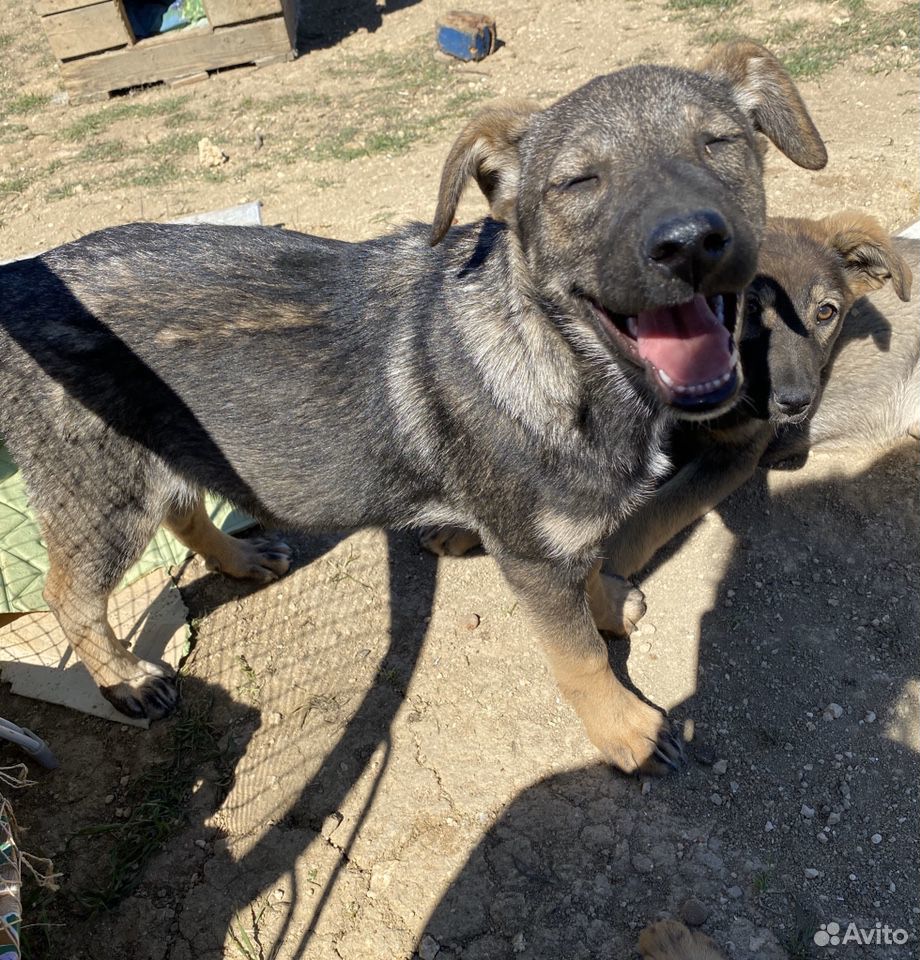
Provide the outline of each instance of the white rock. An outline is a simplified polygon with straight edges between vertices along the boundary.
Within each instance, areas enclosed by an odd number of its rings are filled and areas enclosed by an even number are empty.
[[[815,809],[805,804],[803,804],[800,811],[802,817],[806,819],[813,819],[815,815]]]
[[[804,874],[807,879],[813,879],[817,878],[821,875],[819,870],[810,867],[804,869]]]
[[[878,833],[874,833],[871,838],[871,842],[875,845],[877,845],[881,843],[883,839],[882,835]]]
[[[712,768],[714,773],[718,775],[722,775],[726,773],[727,769],[727,760],[721,759],[714,763]]]
[[[843,706],[833,702],[828,704],[822,714],[823,719],[827,721],[839,719],[843,715],[844,711]]]

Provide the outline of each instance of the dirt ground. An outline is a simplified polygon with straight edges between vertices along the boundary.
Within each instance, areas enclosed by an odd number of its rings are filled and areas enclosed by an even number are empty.
[[[197,640],[184,672],[181,715],[144,733],[0,693],[0,715],[30,727],[50,742],[63,765],[14,798],[26,849],[53,857],[64,878],[56,895],[27,886],[26,957],[145,960],[437,958],[611,960],[632,956],[638,930],[656,917],[685,915],[701,923],[729,958],[912,957],[918,956],[918,559],[917,448],[912,444],[881,455],[816,455],[800,470],[764,472],[673,546],[640,579],[650,607],[640,631],[614,651],[625,676],[684,725],[693,761],[684,775],[642,784],[600,766],[573,713],[560,699],[507,588],[487,555],[438,561],[420,551],[414,536],[372,532],[298,540],[295,571],[259,592],[226,583],[194,560],[177,572]],[[431,219],[440,167],[452,138],[480,101],[509,94],[551,100],[595,75],[640,60],[693,63],[713,40],[741,31],[772,44],[791,67],[830,149],[827,170],[810,174],[771,153],[767,177],[771,212],[819,215],[849,206],[873,211],[892,231],[918,218],[916,5],[883,0],[605,2],[492,0],[503,46],[479,65],[449,64],[431,56],[433,24],[447,2],[304,4],[298,61],[261,70],[233,70],[185,89],[149,88],[99,104],[67,106],[29,5],[0,0],[0,257],[30,253],[115,222],[166,218],[262,198],[266,221],[348,240],[372,236],[408,219]],[[813,933],[830,922],[907,930],[908,944],[816,946]],[[199,167],[196,142],[205,135],[230,157],[219,167]],[[479,217],[484,205],[471,194],[461,215]]]

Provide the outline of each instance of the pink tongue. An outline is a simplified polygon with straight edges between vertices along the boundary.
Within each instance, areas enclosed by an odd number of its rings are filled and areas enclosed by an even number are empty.
[[[689,386],[701,384],[720,378],[732,369],[731,339],[727,330],[711,310],[705,298],[698,294],[692,301],[672,307],[662,307],[640,312],[637,317],[637,341],[639,356],[665,373],[678,385]]]

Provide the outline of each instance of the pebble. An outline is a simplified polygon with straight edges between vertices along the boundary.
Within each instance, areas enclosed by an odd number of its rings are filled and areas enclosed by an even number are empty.
[[[800,811],[802,817],[806,819],[813,819],[815,816],[815,809],[805,804],[803,804]]]
[[[652,791],[651,782],[648,780],[643,780],[641,787],[641,795],[647,795]]]
[[[772,821],[768,820],[765,825],[765,832],[769,832],[774,831],[775,827]]]
[[[479,615],[474,613],[466,617],[463,622],[464,628],[470,631],[477,629],[481,622],[481,619]]]
[[[723,798],[717,793],[713,793],[710,798],[711,801],[714,805],[721,806],[723,802]]]
[[[434,938],[426,933],[422,938],[418,948],[418,955],[421,960],[434,960],[440,949],[440,945]]]
[[[871,842],[875,845],[877,845],[881,843],[883,839],[882,835],[878,833],[874,833],[871,838]]]
[[[866,723],[870,724],[874,722],[877,718],[875,712],[869,710],[865,715],[864,719]]]
[[[205,849],[207,845],[206,840],[198,838],[194,841],[194,845],[201,849]]]
[[[841,705],[832,702],[827,705],[822,714],[822,718],[826,721],[829,721],[839,719],[845,711]]]
[[[812,867],[804,868],[804,874],[807,879],[817,879],[820,875],[820,871]]]
[[[827,824],[831,826],[835,825],[839,823],[841,818],[840,814],[832,811],[829,815],[828,813]]]
[[[697,927],[702,925],[708,919],[709,913],[709,909],[698,899],[690,897],[681,905],[680,914],[682,920],[690,927]]]
[[[229,160],[229,156],[213,143],[210,138],[204,137],[198,141],[197,147],[198,151],[198,159],[199,165],[206,167],[217,167],[222,165]]]
[[[723,775],[727,770],[727,760],[723,759],[720,759],[713,764],[712,768],[714,773],[718,775]]]
[[[647,874],[652,872],[654,868],[653,861],[647,856],[643,854],[635,854],[632,859],[632,864],[635,870],[640,873]]]
[[[523,953],[526,949],[526,940],[522,932],[518,932],[512,940],[511,944],[512,948],[515,953]]]
[[[114,794],[108,794],[104,799],[105,804],[111,804],[114,800]]]
[[[733,899],[740,899],[743,894],[742,888],[738,885],[734,885],[726,889],[727,895]]]

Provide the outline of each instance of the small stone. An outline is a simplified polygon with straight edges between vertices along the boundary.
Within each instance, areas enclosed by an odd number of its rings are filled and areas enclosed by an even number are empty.
[[[882,835],[878,833],[874,833],[871,838],[871,842],[875,845],[877,845],[881,843],[883,839]]]
[[[681,905],[680,912],[681,919],[690,927],[697,927],[705,923],[709,915],[709,909],[699,900],[691,896]]]
[[[207,845],[206,840],[199,838],[194,841],[195,846],[201,849],[205,849]]]
[[[481,617],[477,614],[473,613],[466,617],[463,622],[463,625],[466,630],[471,631],[477,629],[481,622]]]
[[[229,161],[229,156],[213,143],[210,138],[204,137],[198,141],[197,147],[198,151],[198,159],[199,165],[212,168],[221,166]]]
[[[868,711],[864,717],[865,722],[869,724],[873,723],[877,718],[876,714],[872,711]]]
[[[739,782],[731,780],[729,784],[730,790],[733,795],[737,793],[740,788]]]
[[[727,895],[733,899],[740,899],[743,894],[742,888],[738,885],[734,885],[726,889]]]
[[[829,843],[827,834],[825,832],[821,832],[817,835],[817,839],[819,843],[825,844]]]
[[[804,868],[804,874],[807,879],[817,879],[820,875],[820,871],[812,867]]]
[[[717,793],[713,793],[710,798],[712,803],[717,806],[721,806],[723,802],[723,798]]]
[[[126,775],[120,778],[119,782],[121,787],[126,787],[130,781],[130,777]]]
[[[422,938],[418,948],[418,955],[421,960],[434,960],[440,950],[440,944],[434,938],[426,933]]]
[[[765,832],[769,832],[774,831],[775,827],[772,821],[768,820],[765,825]]]
[[[841,705],[832,702],[827,705],[822,714],[822,718],[826,721],[829,721],[839,719],[845,711]]]
[[[523,953],[526,949],[526,941],[523,932],[518,932],[512,940],[511,944],[512,948],[515,953]]]
[[[106,796],[104,800],[105,804],[111,804],[114,800],[114,794],[110,794]]]
[[[652,788],[650,780],[643,780],[641,787],[641,794],[644,796],[650,793]]]
[[[833,811],[828,814],[827,824],[831,826],[838,824],[840,821],[841,817],[839,813]]]
[[[647,856],[643,854],[637,854],[632,857],[632,864],[635,870],[640,873],[645,874],[651,873],[653,871],[654,867],[653,861]]]
[[[712,768],[713,772],[717,775],[722,775],[726,773],[727,769],[727,760],[723,759],[720,759],[713,764]]]
[[[800,812],[801,816],[806,819],[813,819],[815,816],[815,809],[805,804],[802,804]]]

